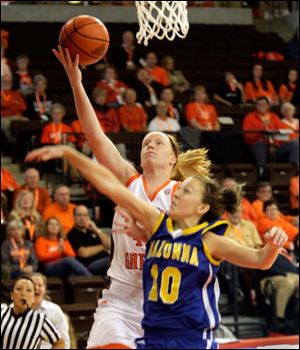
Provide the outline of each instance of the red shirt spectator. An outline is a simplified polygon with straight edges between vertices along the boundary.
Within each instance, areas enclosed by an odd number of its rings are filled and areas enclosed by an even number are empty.
[[[9,190],[9,191],[13,191],[19,188],[19,186],[13,176],[9,170],[1,167],[1,192]]]
[[[17,91],[12,90],[12,77],[8,75],[6,75],[2,77],[1,100],[1,118],[13,116],[22,116],[22,115],[26,109],[26,104],[24,99],[22,95]]]
[[[164,68],[157,66],[158,59],[157,61],[157,55],[153,52],[149,52],[146,57],[146,63],[145,68],[156,82],[164,86],[168,86],[170,83],[167,71]]]
[[[287,102],[282,105],[281,109],[282,117],[283,115],[281,129],[283,129],[290,130],[290,134],[286,135],[285,134],[286,138],[284,141],[295,140],[299,139],[299,119],[298,119],[294,117],[296,110],[296,109],[291,103]]]
[[[87,142],[84,132],[81,125],[80,120],[76,120],[72,122],[71,125],[73,132],[77,133],[77,135],[75,135],[76,141],[76,146],[81,150],[85,142]]]
[[[294,209],[299,209],[299,175],[292,177],[290,180],[289,193],[290,191],[290,198],[291,208]]]
[[[282,103],[287,102],[291,102],[292,99],[294,95],[295,89],[296,91],[296,86],[298,79],[298,71],[294,69],[291,69],[288,74],[288,80],[286,83],[281,85],[279,89],[279,96],[280,100]]]

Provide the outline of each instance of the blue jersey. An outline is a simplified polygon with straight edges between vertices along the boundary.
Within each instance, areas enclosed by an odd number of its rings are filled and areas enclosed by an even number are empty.
[[[202,238],[208,231],[220,235],[224,235],[228,226],[227,222],[218,220],[211,222],[206,222],[194,227],[183,230],[174,230],[171,219],[165,214],[161,214],[160,220],[156,226],[156,231],[147,243],[145,260],[143,270],[144,296],[144,317],[142,324],[145,331],[145,336],[141,342],[138,341],[138,347],[143,348],[142,343],[147,342],[145,347],[172,348],[212,348],[212,331],[220,324],[220,315],[218,311],[219,285],[216,276],[221,261],[214,260]],[[162,339],[164,343],[153,342],[153,339]],[[176,336],[180,336],[180,342],[176,342]],[[168,335],[170,339],[167,342]]]

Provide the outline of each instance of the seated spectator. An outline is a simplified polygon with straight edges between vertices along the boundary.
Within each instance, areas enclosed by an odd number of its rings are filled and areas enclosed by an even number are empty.
[[[294,69],[290,69],[288,73],[288,78],[286,83],[280,85],[279,94],[280,102],[283,103],[287,102],[291,102],[293,98],[295,90],[296,90],[298,79],[298,70]]]
[[[46,122],[50,120],[50,113],[52,102],[47,93],[47,78],[39,73],[38,75],[34,76],[33,82],[34,92],[28,95],[26,99],[27,106],[26,115],[29,119],[34,120],[41,120],[42,122]]]
[[[120,132],[120,125],[117,113],[114,108],[108,106],[107,101],[107,91],[99,88],[95,88],[92,95],[93,101],[93,105],[96,115],[101,126],[104,132]]]
[[[108,268],[110,259],[108,252],[111,246],[111,237],[101,231],[90,218],[89,215],[88,208],[82,205],[78,205],[74,210],[75,226],[69,231],[68,238],[69,241],[76,254],[77,260],[87,267],[90,272],[94,275],[105,275]]]
[[[112,55],[112,61],[117,69],[126,70],[124,69],[131,70],[136,69],[139,63],[139,59],[141,56],[139,50],[135,44],[135,36],[132,31],[127,30],[122,33],[122,44],[114,49]]]
[[[148,52],[146,56],[145,65],[144,67],[155,81],[163,86],[168,86],[170,83],[167,71],[163,68],[157,65],[158,61],[156,53],[152,52]]]
[[[34,200],[35,208],[40,214],[42,214],[45,208],[51,204],[51,199],[49,193],[47,189],[39,186],[40,179],[40,175],[38,170],[33,168],[29,168],[25,171],[24,178],[25,182],[19,189],[14,192],[14,198],[13,196],[14,203],[16,202],[16,198],[20,192],[21,191],[25,189],[30,191],[32,192],[34,196]]]
[[[58,103],[54,103],[51,107],[50,113],[51,117],[51,122],[49,123],[43,128],[40,143],[45,144],[51,145],[49,144],[71,143],[75,143],[76,139],[75,139],[74,135],[66,135],[66,139],[63,139],[64,134],[73,132],[72,128],[68,125],[62,122],[63,119],[66,113],[66,109],[62,104]]]
[[[258,221],[263,218],[265,217],[265,212],[264,214],[263,206],[265,202],[271,200],[273,195],[272,190],[272,188],[269,182],[259,182],[256,187],[256,195],[257,197],[252,203],[253,208],[255,211],[257,218]],[[281,213],[280,212],[280,217],[285,220],[295,225],[298,219],[294,216],[285,215]]]
[[[1,167],[1,193],[4,193],[10,200],[10,198],[14,192],[15,191],[19,188],[19,186],[16,181],[13,175],[8,169]]]
[[[213,105],[208,103],[208,96],[205,87],[199,85],[194,88],[194,102],[187,103],[185,110],[185,117],[190,126],[194,128],[199,130],[212,131],[216,131],[220,130],[220,125],[218,121],[217,111]]]
[[[182,72],[182,71],[175,69],[175,60],[172,56],[167,56],[163,58],[161,63],[163,68],[165,69],[168,75],[169,82],[169,86],[175,91],[175,93],[183,94],[185,92],[190,88],[190,84],[185,77]]]
[[[156,106],[158,100],[157,96],[159,96],[163,88],[163,86],[155,81],[151,76],[146,69],[142,68],[140,68],[137,72],[137,79],[134,84],[134,88],[137,93],[137,98],[138,102],[142,103],[144,107],[150,108]]]
[[[288,240],[285,246],[288,250],[293,251],[294,249],[294,241],[295,237],[299,234],[299,229],[293,225],[283,218],[278,208],[277,202],[273,199],[266,201],[263,205],[263,210],[265,215],[258,222],[258,229],[262,238],[266,232],[270,229],[275,226],[280,227],[285,231],[288,236]]]
[[[79,119],[77,119],[71,123],[71,127],[74,133],[76,133],[76,135],[74,136],[76,140],[75,144],[77,149],[87,155],[91,155],[91,150],[83,130],[82,127],[81,123]]]
[[[231,71],[226,71],[225,74],[224,80],[218,87],[214,95],[214,99],[222,104],[229,106],[238,105],[240,105],[244,103],[244,90],[242,84],[238,82],[234,75]]]
[[[253,207],[249,201],[242,195],[241,196],[241,210],[242,210],[241,214],[241,218],[244,220],[252,221],[256,226],[257,223],[257,216],[255,211]],[[222,188],[237,188],[238,184],[236,180],[233,178],[228,177],[223,179],[222,184]],[[226,218],[230,215],[226,213],[225,218]]]
[[[66,236],[69,231],[75,224],[73,211],[76,206],[75,204],[70,203],[70,191],[68,187],[62,184],[60,184],[54,189],[53,193],[54,203],[50,204],[43,212],[43,217],[44,221],[48,220],[50,216],[51,217],[56,217],[60,222],[63,228],[63,230]]]
[[[299,149],[299,143],[295,140],[286,142],[282,144],[275,141],[271,134],[270,136],[263,133],[269,131],[273,132],[278,131],[282,128],[282,122],[276,114],[270,111],[270,105],[268,100],[265,96],[257,99],[256,104],[256,110],[247,114],[243,121],[243,131],[252,131],[261,130],[261,133],[244,133],[245,140],[251,147],[252,152],[254,153],[258,170],[258,176],[261,180],[265,175],[265,168],[267,160],[267,151],[269,146],[275,147],[277,157],[288,157],[290,163],[298,167]]]
[[[119,118],[122,128],[127,131],[132,132],[141,132],[146,130],[147,122],[147,116],[145,112],[143,107],[138,103],[136,103],[136,97],[137,99],[136,91],[132,89],[128,89],[124,92],[123,97],[124,105],[120,107],[118,112],[119,114]]]
[[[42,274],[38,272],[34,272],[29,275],[35,285],[35,297],[32,309],[46,315],[47,317],[52,323],[59,331],[64,342],[64,349],[71,349],[70,344],[69,330],[69,326],[66,318],[60,306],[55,303],[50,301],[47,295],[47,278]],[[51,349],[51,344],[43,340],[41,344],[41,349]]]
[[[29,240],[34,242],[41,232],[42,219],[40,214],[36,211],[35,204],[34,193],[26,189],[22,189],[18,194],[16,198],[13,210],[9,214],[8,221],[15,219],[20,221],[24,223],[25,229],[25,239]]]
[[[163,131],[176,132],[180,130],[180,126],[178,122],[174,119],[169,117],[168,114],[168,107],[166,103],[166,102],[160,100],[157,104],[156,110],[157,112],[157,116],[153,119],[150,122],[148,126],[148,131]]]
[[[24,55],[21,55],[16,58],[16,70],[14,74],[14,89],[18,90],[23,96],[26,96],[33,93],[33,87],[32,74],[29,70],[29,64],[30,62],[28,56]]]
[[[81,276],[90,276],[92,275],[86,267],[75,258],[75,252],[67,239],[66,239],[59,220],[55,217],[51,217],[46,221],[44,236],[40,236],[35,243],[35,249],[38,260],[43,264],[43,273],[47,276],[52,276],[64,278],[68,278],[71,274]]]
[[[273,85],[270,81],[265,79],[263,75],[263,66],[260,64],[254,64],[252,72],[253,75],[252,80],[248,81],[245,85],[244,94],[245,92],[245,98],[246,102],[255,103],[258,98],[265,97],[268,99],[269,103],[274,105],[278,104],[278,98],[275,90]]]
[[[2,243],[1,250],[1,277],[8,279],[14,279],[20,276],[33,272],[37,270],[37,261],[35,253],[32,242],[24,238],[25,228],[22,222],[14,219],[8,222],[7,227],[7,239]]]
[[[12,76],[12,72],[10,66],[8,62],[8,60],[5,56],[5,47],[4,47],[1,42],[1,78],[6,75],[11,77]]]
[[[118,107],[121,103],[122,105],[122,95],[125,90],[127,87],[125,83],[119,80],[118,79],[117,74],[115,68],[109,66],[104,69],[103,76],[102,80],[98,81],[96,84],[96,88],[98,88],[106,91],[107,92],[107,96],[106,103],[111,107]]]
[[[160,95],[160,99],[165,102],[166,102],[168,107],[168,111],[167,112],[169,117],[176,120],[177,122],[181,124],[181,115],[179,111],[179,109],[174,102],[174,93],[172,89],[173,88],[164,88],[161,93]]]
[[[282,129],[286,129],[291,130],[291,133],[287,136],[290,136],[286,139],[291,141],[300,139],[299,138],[299,119],[298,119],[294,117],[295,115],[296,109],[291,103],[287,102],[281,106],[281,113],[283,117],[281,120],[283,124]]]
[[[25,101],[23,97],[19,92],[12,89],[13,82],[11,75],[5,75],[1,77],[1,129],[9,141],[13,141],[13,135],[11,129],[11,125],[13,121],[28,121],[28,119],[22,115],[26,109],[26,105]]]
[[[298,175],[291,178],[290,181],[289,191],[290,193],[290,200],[291,208],[293,212],[295,215],[299,215],[299,173]]]

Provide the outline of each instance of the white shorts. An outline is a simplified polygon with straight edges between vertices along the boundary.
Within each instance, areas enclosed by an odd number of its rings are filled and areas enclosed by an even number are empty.
[[[136,348],[135,339],[143,336],[144,332],[141,326],[141,322],[143,317],[143,301],[142,292],[131,287],[124,289],[124,284],[122,284],[113,282],[109,289],[103,289],[103,297],[98,302],[98,306],[94,315],[94,322],[89,337],[87,345],[87,349],[103,346],[114,343],[125,345],[132,349]]]

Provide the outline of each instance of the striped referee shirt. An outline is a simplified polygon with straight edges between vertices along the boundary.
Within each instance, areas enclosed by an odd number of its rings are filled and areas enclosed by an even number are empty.
[[[61,338],[59,333],[52,323],[48,320],[47,316],[31,309],[26,310],[23,314],[16,316],[13,311],[13,307],[5,305],[1,307],[1,349],[40,349],[41,341],[44,340],[52,344],[56,342]]]

